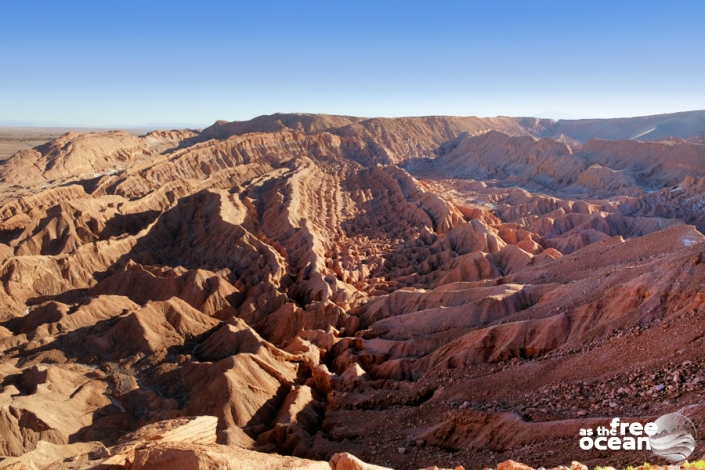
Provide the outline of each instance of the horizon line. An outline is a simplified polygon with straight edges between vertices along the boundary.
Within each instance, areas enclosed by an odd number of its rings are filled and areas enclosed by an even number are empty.
[[[488,116],[441,114],[390,116],[361,116],[342,114],[303,112],[278,112],[270,114],[260,114],[247,119],[230,121],[222,119],[216,119],[210,124],[200,123],[170,122],[156,122],[133,125],[124,124],[104,125],[73,124],[50,122],[29,121],[6,119],[0,121],[0,128],[41,128],[48,129],[117,130],[121,129],[140,130],[188,129],[203,129],[214,125],[219,122],[246,122],[263,117],[300,115],[317,116],[331,116],[357,118],[362,120],[379,119],[400,119],[438,117],[450,117],[487,119],[500,118],[531,118],[556,121],[580,121],[611,120],[644,118],[702,112],[705,113],[705,109],[694,109],[690,110],[630,116],[610,117],[588,117],[562,118],[540,117],[554,112],[541,112],[534,115],[500,115]],[[556,111],[555,114],[571,114]]]

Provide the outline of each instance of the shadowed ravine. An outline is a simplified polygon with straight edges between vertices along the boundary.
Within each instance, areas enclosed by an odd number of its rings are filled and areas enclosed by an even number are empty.
[[[465,466],[480,469],[511,459],[546,469],[581,451],[583,462],[619,465],[654,459],[653,454],[578,450],[578,429],[602,424],[614,416],[647,420],[686,407],[696,428],[704,422],[705,310],[705,156],[703,111],[604,122],[441,117],[381,119],[299,114],[264,116],[245,122],[219,122],[201,131],[157,131],[138,137],[120,131],[84,134],[70,133],[33,149],[20,151],[0,165],[0,456],[8,457],[0,466],[47,455],[54,468],[160,468],[156,449],[142,444],[161,439],[173,458],[204,465],[236,458],[257,468],[326,468],[333,455],[346,452],[372,464],[400,469]]]

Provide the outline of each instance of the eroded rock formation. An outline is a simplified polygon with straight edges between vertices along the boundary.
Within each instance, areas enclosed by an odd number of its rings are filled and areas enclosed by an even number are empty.
[[[94,452],[99,441],[134,468],[161,468],[176,458],[214,466],[224,459],[282,459],[308,469],[347,451],[377,465],[398,468],[489,464],[522,452],[524,462],[551,464],[549,449],[569,451],[581,423],[611,414],[640,417],[699,402],[705,382],[696,365],[705,364],[702,350],[705,272],[705,195],[705,146],[676,139],[654,142],[614,141],[549,137],[561,123],[526,118],[446,118],[364,119],[338,116],[276,115],[242,123],[219,122],[204,131],[154,132],[138,138],[124,133],[70,134],[32,150],[23,150],[0,167],[0,454],[26,460],[51,451],[62,458]],[[136,450],[115,450],[130,432],[137,443],[160,422],[201,416],[213,427],[212,441],[171,444]],[[311,463],[260,452],[277,453],[320,461]],[[91,468],[89,459],[70,468]]]

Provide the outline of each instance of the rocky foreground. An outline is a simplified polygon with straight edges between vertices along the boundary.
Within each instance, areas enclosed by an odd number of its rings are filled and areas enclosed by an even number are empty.
[[[158,470],[229,470],[261,468],[265,469],[296,468],[304,470],[390,470],[385,467],[365,463],[348,453],[334,454],[328,463],[255,452],[240,448],[216,444],[217,417],[202,416],[164,421],[145,426],[138,431],[122,437],[115,446],[106,447],[100,442],[92,442],[58,445],[41,441],[34,450],[22,456],[5,460],[0,467],[9,470],[89,470],[93,469]],[[526,465],[509,460],[497,465],[496,470],[534,470]],[[587,466],[574,461],[570,467],[558,466],[548,470],[588,470]],[[649,465],[636,467],[636,470],[675,470],[683,467],[677,466],[662,467]],[[422,470],[446,470],[434,466]],[[452,470],[464,470],[464,466],[457,466]],[[600,467],[604,470],[615,470],[610,467]]]
[[[402,469],[495,467],[509,459],[548,469],[577,454],[585,464],[623,466],[651,460],[650,452],[582,452],[578,447],[579,429],[604,425],[613,417],[647,420],[682,409],[698,428],[705,419],[705,294],[705,150],[696,118],[672,137],[649,142],[589,139],[603,124],[584,123],[577,127],[531,118],[444,118],[364,119],[338,116],[274,115],[242,123],[219,122],[201,131],[153,132],[139,138],[122,132],[70,134],[31,150],[20,151],[0,166],[0,454],[4,465],[57,454],[61,465],[151,465],[171,452],[154,434],[162,422],[209,416],[208,448],[179,439],[186,459],[248,459],[268,465],[326,465],[335,455],[349,453],[371,464]],[[622,133],[638,132],[654,120],[623,122]]]

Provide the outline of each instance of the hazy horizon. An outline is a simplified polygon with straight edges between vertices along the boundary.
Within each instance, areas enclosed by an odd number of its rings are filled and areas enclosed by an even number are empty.
[[[169,127],[175,129],[179,128],[200,129],[210,126],[222,119],[213,119],[207,123],[189,123],[167,122],[161,123],[155,122],[136,124],[119,124],[91,125],[66,123],[0,120],[0,128],[14,128],[81,129],[117,129],[121,128],[138,130],[145,129],[161,129]],[[455,115],[414,115],[392,116],[356,116],[348,114],[334,113],[307,113],[292,111],[294,112],[277,112],[269,114],[252,116],[244,119],[240,119],[236,121],[247,121],[263,116],[268,116],[280,114],[311,114],[347,116],[366,119],[385,118],[414,118],[434,116],[465,117],[473,117],[486,118],[503,117],[552,119],[556,121],[616,119],[626,119],[652,116],[654,115],[601,117],[576,115],[569,113],[555,113],[547,112],[530,115],[514,116],[503,115],[489,116]],[[693,109],[660,114],[678,114],[705,111],[705,109]]]
[[[641,2],[638,7],[608,2],[572,3],[553,1],[518,3],[451,2],[432,5],[423,2],[281,3],[210,2],[199,5],[187,2],[75,2],[69,5],[47,2],[0,4],[0,43],[5,73],[0,76],[0,120],[77,127],[140,127],[149,123],[206,126],[219,119],[242,120],[265,114],[296,112],[378,117],[437,115],[476,116],[522,116],[592,118],[630,117],[705,109],[705,90],[701,85],[705,65],[697,60],[705,35],[698,22],[705,9],[703,2]]]

